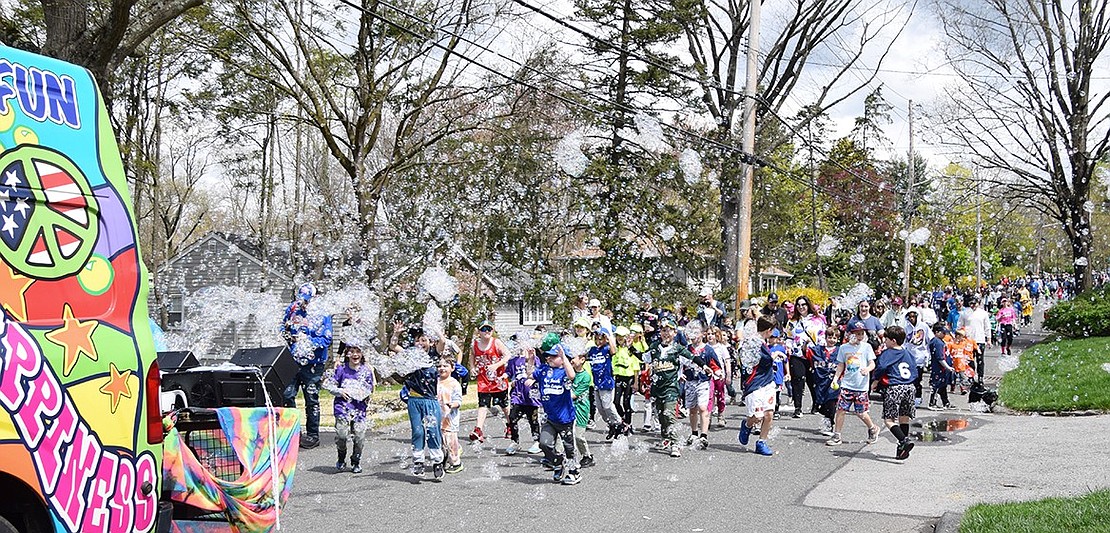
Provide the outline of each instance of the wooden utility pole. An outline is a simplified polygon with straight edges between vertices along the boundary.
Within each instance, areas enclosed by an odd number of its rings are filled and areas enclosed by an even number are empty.
[[[910,279],[912,254],[911,245],[912,218],[914,210],[913,198],[915,183],[914,152],[913,143],[913,115],[912,100],[909,100],[908,107],[909,139],[908,168],[908,184],[905,201],[905,226],[903,280],[903,296],[908,303],[910,296]]]
[[[749,30],[745,95],[745,112],[742,149],[747,160],[743,166],[744,174],[741,187],[738,228],[740,237],[740,244],[738,248],[736,306],[739,310],[741,300],[749,298],[751,245],[752,197],[754,174],[754,161],[755,143],[757,68],[759,47],[760,5],[762,0],[750,0]]]

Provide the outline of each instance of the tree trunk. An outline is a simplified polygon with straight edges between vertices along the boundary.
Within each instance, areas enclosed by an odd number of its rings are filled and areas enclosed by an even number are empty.
[[[1092,285],[1092,278],[1090,266],[1093,239],[1090,230],[1090,214],[1081,206],[1071,206],[1069,211],[1070,219],[1065,225],[1069,229],[1068,234],[1073,254],[1074,273],[1078,291],[1084,291],[1090,289]]]

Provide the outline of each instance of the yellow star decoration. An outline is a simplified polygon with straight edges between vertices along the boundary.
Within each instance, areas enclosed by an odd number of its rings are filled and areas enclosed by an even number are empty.
[[[68,376],[75,366],[81,353],[85,354],[91,361],[97,361],[98,357],[92,338],[93,332],[98,324],[96,320],[82,321],[75,318],[69,304],[65,304],[63,311],[63,326],[45,334],[46,338],[52,342],[64,347],[64,360],[63,375]]]
[[[21,322],[27,319],[26,301],[24,294],[34,281],[17,273],[6,263],[0,261],[0,306],[5,307],[15,320]]]
[[[132,374],[130,370],[126,370],[121,374],[114,363],[110,363],[110,370],[111,376],[107,382],[99,388],[100,392],[112,396],[111,403],[111,413],[115,413],[122,397],[133,398],[127,382],[128,377]]]

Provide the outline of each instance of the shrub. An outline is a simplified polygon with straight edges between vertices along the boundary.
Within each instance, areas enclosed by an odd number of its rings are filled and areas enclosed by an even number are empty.
[[[1079,294],[1073,300],[1059,303],[1045,312],[1045,327],[1068,337],[1110,336],[1110,287],[1101,287]]]
[[[777,293],[782,303],[789,302],[793,302],[799,297],[804,296],[812,303],[817,305],[823,310],[828,302],[829,294],[817,288],[809,287],[790,287],[779,290]]]

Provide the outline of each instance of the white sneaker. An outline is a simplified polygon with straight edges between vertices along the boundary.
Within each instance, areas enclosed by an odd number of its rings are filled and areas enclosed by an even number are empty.
[[[506,455],[514,455],[519,451],[520,447],[517,442],[510,442],[510,444],[506,447],[505,452]]]
[[[538,454],[542,451],[538,442],[533,442],[533,444],[528,448],[527,453],[532,454]]]

